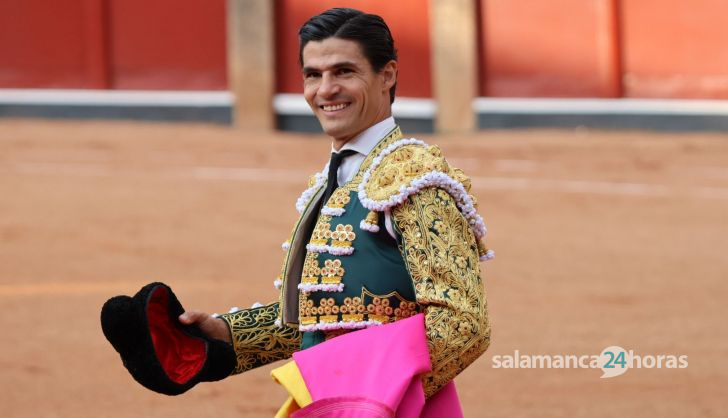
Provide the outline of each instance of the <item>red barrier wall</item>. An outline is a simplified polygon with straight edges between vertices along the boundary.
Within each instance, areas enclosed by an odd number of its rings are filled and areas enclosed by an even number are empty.
[[[21,0],[0,2],[0,87],[59,88],[184,89],[226,89],[226,38],[225,0],[156,0],[151,2],[140,0]]]
[[[480,95],[501,97],[522,96],[616,97],[620,95],[617,38],[617,22],[613,0],[483,0],[480,5],[481,43]]]
[[[357,9],[382,16],[392,31],[399,57],[399,81],[397,87],[397,95],[409,97],[431,97],[430,45],[429,36],[429,9],[427,0],[402,0],[390,1],[372,0],[348,1],[320,0],[312,1],[290,0],[278,0],[276,4],[276,30],[277,91],[287,93],[302,93],[302,82],[298,57],[298,30],[305,21],[312,16],[332,7],[353,7]]]
[[[717,98],[728,99],[728,2],[721,0],[684,1],[680,0],[622,0],[624,75],[625,95],[629,97],[694,98]]]
[[[111,0],[109,11],[111,46],[109,53],[111,72],[113,76],[113,87],[121,89],[171,89],[210,90],[227,89],[225,0]]]
[[[500,97],[597,97],[728,98],[728,26],[724,22],[728,12],[728,2],[721,0],[491,0],[480,0],[477,17],[480,27],[480,95]],[[0,1],[0,88],[85,88],[205,90],[227,89],[225,0],[145,0],[25,0],[21,1]],[[276,0],[276,19],[273,23],[276,27],[277,91],[291,93],[301,93],[297,29],[310,16],[331,7],[346,5],[382,15],[392,28],[400,55],[399,96],[431,97],[429,18],[429,0],[371,0],[347,1],[325,0]]]
[[[97,34],[92,26],[87,24],[85,17],[93,13],[94,6],[93,2],[82,0],[51,1],[45,0],[25,0],[21,1],[0,1],[0,87],[39,87],[76,88],[103,87],[103,79],[99,81],[94,56],[94,38]]]

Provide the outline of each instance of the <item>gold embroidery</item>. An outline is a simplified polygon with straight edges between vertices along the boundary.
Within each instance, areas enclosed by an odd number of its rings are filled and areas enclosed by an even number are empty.
[[[375,158],[386,148],[393,143],[403,138],[400,128],[396,127],[392,132],[375,146],[362,163],[357,174],[353,177],[351,181],[343,186],[342,187],[349,191],[357,190],[363,178],[364,173],[368,170]]]
[[[379,217],[378,212],[374,211],[369,211],[363,223],[367,225],[371,228],[371,227],[378,226],[379,221]]]
[[[327,284],[336,284],[341,283],[343,275],[345,274],[345,269],[341,265],[341,260],[336,259],[334,260],[326,260],[324,267],[320,269],[321,279],[322,277],[322,283]]]
[[[413,301],[409,301],[403,298],[398,292],[394,291],[385,295],[378,295],[371,292],[364,287],[360,297],[345,297],[342,305],[337,305],[335,298],[321,298],[316,306],[310,295],[302,291],[299,300],[299,309],[301,314],[300,323],[304,325],[310,325],[318,323],[335,323],[343,321],[352,321],[356,322],[369,321],[376,321],[384,324],[416,315],[419,311],[417,304]]]
[[[385,138],[380,141],[362,163],[359,170],[351,181],[339,188],[350,192],[358,189],[364,174],[371,165],[374,158],[378,155],[388,146],[403,137],[400,129],[397,125]],[[281,275],[283,284],[279,296],[279,301],[281,308],[281,312],[285,311],[285,296],[290,273],[292,266],[290,262],[293,247],[286,252],[283,263]],[[301,217],[294,226],[289,242],[294,243],[294,239],[300,232]],[[308,188],[314,187],[317,180],[316,173],[309,178]],[[318,219],[325,218],[325,215],[321,215]],[[307,207],[312,203],[309,201]],[[329,215],[328,220],[332,219]]]
[[[370,179],[364,187],[368,197],[376,201],[386,201],[392,196],[399,194],[402,186],[409,186],[414,179],[428,172],[435,171],[451,174],[452,169],[442,155],[437,146],[406,145],[398,148],[384,157],[378,166],[372,171]],[[463,177],[468,178],[460,171]],[[454,180],[461,181],[460,177]]]
[[[346,225],[340,224],[336,226],[335,231],[329,231],[329,235],[332,242],[332,246],[337,247],[344,248],[351,247],[352,243],[356,239],[356,234],[353,230],[353,226],[349,224]]]
[[[319,284],[341,284],[346,269],[342,268],[342,263],[340,259],[328,259],[324,261],[324,267],[319,266],[319,253],[309,251],[306,255],[303,268],[301,282],[304,284],[314,285]]]
[[[315,252],[308,251],[305,257],[302,273],[302,283],[311,284],[318,284],[318,278],[321,274],[321,269],[319,266],[318,258],[319,254]]]
[[[326,203],[326,206],[332,209],[343,209],[351,201],[350,196],[350,191],[345,188],[337,188]]]
[[[309,242],[313,245],[322,246],[327,245],[328,241],[331,237],[330,222],[331,217],[326,215],[322,215],[319,219],[312,233],[311,238]]]
[[[488,247],[486,247],[483,241],[484,240],[479,240],[478,243],[478,251],[480,256],[484,256],[490,251]]]
[[[367,289],[363,287],[362,294],[362,299],[371,301],[365,306],[372,320],[371,313],[378,316],[384,315],[393,321],[403,319],[417,314],[419,311],[417,304],[413,301],[409,301],[400,296],[398,292],[394,291],[384,295],[377,295],[371,292]]]
[[[427,336],[433,371],[424,377],[425,392],[428,397],[453,378],[482,354],[490,345],[490,325],[485,294],[480,277],[477,242],[468,223],[459,211],[452,197],[442,189],[426,188],[408,199],[406,203],[395,208],[392,213],[396,226],[402,237],[401,249],[415,286],[417,302],[425,307]]]
[[[233,374],[237,374],[278,360],[288,358],[300,348],[301,334],[298,330],[288,327],[278,327],[275,323],[278,316],[279,304],[275,303],[263,307],[241,310],[234,313],[224,314],[220,316],[228,325],[231,331],[232,340],[237,359],[237,365]]]
[[[462,184],[467,192],[470,192],[471,188],[471,181],[469,177],[460,169],[451,167],[451,172],[450,174],[452,178]],[[469,195],[473,201],[473,205],[477,207],[477,199],[473,195]]]

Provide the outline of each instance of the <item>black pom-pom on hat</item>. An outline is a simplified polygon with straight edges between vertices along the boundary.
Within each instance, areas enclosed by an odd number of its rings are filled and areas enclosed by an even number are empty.
[[[101,313],[101,324],[104,335],[120,355],[123,363],[134,379],[148,389],[167,395],[178,395],[185,392],[200,382],[220,380],[230,375],[236,366],[236,357],[232,346],[226,342],[206,337],[196,325],[183,325],[178,320],[184,309],[170,288],[162,283],[152,283],[145,286],[134,296],[116,296],[110,299],[103,305]]]

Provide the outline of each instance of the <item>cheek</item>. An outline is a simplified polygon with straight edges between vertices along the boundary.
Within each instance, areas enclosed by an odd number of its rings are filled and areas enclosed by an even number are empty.
[[[307,92],[309,91],[304,91],[304,98],[308,105],[313,108],[314,106],[314,101],[315,93]]]
[[[356,80],[349,85],[349,91],[353,93],[353,95],[357,97],[360,101],[367,102],[371,100],[371,86],[363,80]]]
[[[303,87],[303,92],[305,100],[310,103],[312,101],[316,94],[317,89],[317,85],[315,83],[309,82],[304,82]]]

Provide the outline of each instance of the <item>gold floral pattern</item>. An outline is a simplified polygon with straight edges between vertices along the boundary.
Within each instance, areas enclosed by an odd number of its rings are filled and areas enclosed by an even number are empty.
[[[332,284],[341,283],[343,277],[345,273],[345,270],[342,266],[341,260],[337,259],[332,260],[330,259],[325,261],[324,266],[321,270],[321,275],[322,283],[328,284]]]
[[[346,225],[342,224],[338,224],[333,231],[329,231],[329,236],[332,241],[332,245],[335,247],[350,247],[352,242],[356,239],[356,234],[353,230],[353,226],[349,224]]]
[[[415,286],[417,301],[424,309],[428,342],[432,365],[432,371],[424,377],[425,393],[429,397],[479,357],[489,347],[491,330],[485,294],[480,277],[478,246],[474,234],[451,196],[441,189],[427,188],[412,196],[402,205],[395,208],[392,213],[395,224],[402,238],[401,250]]]
[[[491,330],[485,295],[480,277],[478,250],[486,250],[483,244],[476,241],[473,232],[451,196],[440,188],[425,188],[392,210],[395,227],[402,238],[400,248],[415,287],[416,301],[407,301],[397,295],[373,295],[364,289],[360,297],[345,298],[340,305],[332,298],[324,298],[316,302],[305,291],[297,291],[300,324],[334,321],[362,321],[379,319],[381,323],[405,318],[420,312],[425,313],[429,349],[433,370],[423,378],[428,398],[482,354],[489,347]],[[229,324],[238,361],[235,374],[272,362],[289,357],[300,347],[302,333],[294,328],[276,326],[276,317],[283,320],[277,303],[259,308],[244,310],[220,316]],[[461,171],[448,165],[437,147],[405,146],[394,151],[372,172],[371,181],[365,186],[371,197],[384,199],[398,193],[401,187],[426,172],[435,170],[449,175],[469,192],[471,182]],[[344,274],[334,263],[320,265],[319,254],[308,250],[305,255],[303,280],[335,280]],[[342,195],[357,189],[374,158],[402,136],[397,127],[368,155],[354,179],[336,191]],[[331,229],[331,216],[321,215],[310,241],[325,246],[333,233],[349,242],[350,231]],[[280,303],[291,300],[285,298],[287,282],[299,279],[291,276],[293,244],[284,259],[281,277],[283,284]],[[300,219],[291,235],[290,243],[300,242]],[[364,221],[376,225],[379,216],[373,210]],[[327,337],[344,333],[348,330],[327,331]],[[318,179],[314,175],[309,181],[309,187],[315,186]]]
[[[327,245],[329,239],[331,239],[331,235],[332,231],[330,229],[331,225],[330,224],[331,217],[323,214],[317,222],[315,227],[312,233],[311,238],[309,242],[311,245],[315,245],[320,246]]]
[[[402,297],[398,292],[394,291],[385,295],[377,295],[363,287],[361,296],[344,298],[342,304],[338,304],[334,298],[321,298],[317,303],[311,299],[309,294],[302,292],[299,301],[300,322],[303,326],[320,323],[327,323],[375,321],[381,324],[389,323],[415,315],[419,312],[418,305],[413,301],[409,301]]]
[[[220,315],[230,328],[233,345],[237,359],[237,366],[232,374],[237,374],[272,362],[288,358],[301,347],[301,334],[298,330],[288,327],[278,327],[275,322],[278,316],[279,304],[274,303],[261,307],[241,310],[236,312]]]
[[[302,279],[301,282],[305,284],[337,284],[341,283],[345,272],[340,259],[328,259],[324,261],[324,266],[320,268],[318,258],[319,254],[314,252],[309,252],[306,256],[304,263]]]
[[[326,203],[326,206],[333,209],[342,209],[351,201],[350,196],[350,192],[345,188],[337,188]]]
[[[289,280],[294,281],[298,281],[297,277],[292,278],[290,273],[293,268],[293,263],[291,263],[292,255],[298,250],[293,246],[302,230],[301,225],[301,217],[292,230],[290,241],[291,245],[287,251],[283,261],[282,270],[280,275],[282,284],[279,299],[281,316],[279,319],[283,322],[291,322],[294,318],[283,317],[283,312],[288,312],[286,305],[288,303],[286,297],[288,289],[287,284]],[[370,167],[374,158],[382,152],[386,147],[402,138],[401,129],[397,126],[383,139],[378,143],[370,154],[365,159],[362,163],[359,170],[351,181],[341,186],[335,193],[339,190],[344,191],[348,193],[357,189],[362,180],[364,172]],[[308,187],[311,188],[317,183],[317,173],[309,177]],[[331,219],[331,217],[326,215],[320,215],[319,221],[323,218]],[[307,202],[307,208],[312,202]]]
[[[452,169],[442,155],[440,149],[436,146],[406,145],[398,148],[385,157],[371,175],[374,180],[369,182],[364,186],[368,197],[375,200],[386,200],[391,196],[398,194],[402,185],[409,185],[416,178],[428,172],[435,171],[450,174]]]
[[[307,252],[304,262],[301,282],[309,284],[317,284],[319,281],[319,277],[321,274],[321,270],[318,259],[319,254],[315,252]]]

